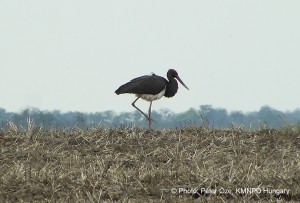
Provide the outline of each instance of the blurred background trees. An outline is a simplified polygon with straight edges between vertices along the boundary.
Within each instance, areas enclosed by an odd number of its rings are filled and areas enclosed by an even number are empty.
[[[153,126],[157,128],[173,128],[182,127],[188,125],[207,126],[217,128],[228,128],[234,126],[242,126],[246,128],[256,129],[261,127],[270,128],[278,128],[290,125],[299,124],[300,116],[300,109],[288,112],[282,112],[265,105],[258,111],[245,113],[238,111],[229,112],[223,108],[214,108],[210,105],[202,105],[197,109],[191,108],[184,112],[176,113],[168,109],[164,109],[152,112],[153,119],[157,121]],[[8,112],[4,109],[0,107],[0,120],[2,124],[2,128],[6,126],[7,121],[11,121],[20,126],[27,126],[27,118],[31,118],[34,122],[36,126],[42,126],[45,128],[66,128],[76,126],[80,128],[88,128],[100,125],[106,127],[120,126],[121,125],[130,126],[147,127],[147,123],[142,115],[137,111],[117,113],[113,111],[108,111],[92,113],[72,112],[60,112],[59,110],[49,111],[42,111],[36,108],[28,108],[18,113]]]

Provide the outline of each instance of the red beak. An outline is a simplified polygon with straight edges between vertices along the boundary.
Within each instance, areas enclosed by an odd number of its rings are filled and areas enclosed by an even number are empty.
[[[177,74],[177,76],[175,77],[186,89],[190,90],[189,89],[180,78]]]

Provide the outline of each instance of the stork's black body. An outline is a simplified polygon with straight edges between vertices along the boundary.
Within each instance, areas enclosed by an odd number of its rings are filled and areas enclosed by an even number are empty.
[[[151,119],[151,111],[152,101],[159,99],[163,96],[168,97],[173,97],[177,92],[178,88],[178,84],[176,78],[184,87],[188,89],[188,87],[183,83],[178,74],[174,69],[170,69],[167,73],[168,80],[160,76],[154,75],[156,74],[142,76],[131,80],[131,81],[119,87],[114,93],[119,94],[129,93],[136,94],[137,98],[131,105],[139,111],[146,117],[149,122],[149,128],[151,127],[151,123],[154,119]],[[135,102],[140,98],[141,98],[150,102],[149,110],[147,115],[135,106]]]

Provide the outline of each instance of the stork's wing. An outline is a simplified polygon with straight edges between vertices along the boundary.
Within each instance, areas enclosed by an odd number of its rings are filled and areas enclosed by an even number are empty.
[[[152,74],[154,75],[147,75],[136,78],[125,84],[119,87],[115,92],[117,94],[129,93],[138,94],[148,94],[155,95],[161,92],[165,88],[168,83],[168,82],[165,78]]]

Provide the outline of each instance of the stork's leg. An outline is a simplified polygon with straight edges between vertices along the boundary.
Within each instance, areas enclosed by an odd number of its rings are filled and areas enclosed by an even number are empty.
[[[151,120],[152,122],[151,115],[151,111],[152,101],[150,101],[150,105],[148,110],[149,120],[148,119],[149,123],[149,130],[151,127]]]
[[[137,107],[135,106],[135,102],[141,97],[138,97],[132,104],[133,107],[135,108],[144,115],[147,119],[149,122],[150,119],[146,114]]]
[[[151,118],[151,114],[152,110],[151,109],[152,105],[152,101],[150,101],[150,105],[148,110],[149,120],[148,118],[149,124],[149,130],[151,128],[151,124],[153,121],[157,123],[157,121],[155,121],[155,120]]]
[[[132,104],[133,107],[135,108],[145,116],[149,123],[149,129],[151,127],[151,123],[152,121],[157,122],[155,120],[151,119],[150,115],[151,113],[151,109],[152,101],[151,101],[149,109],[149,116],[148,116],[142,111],[137,107],[135,106],[135,102],[141,97],[138,97]]]

